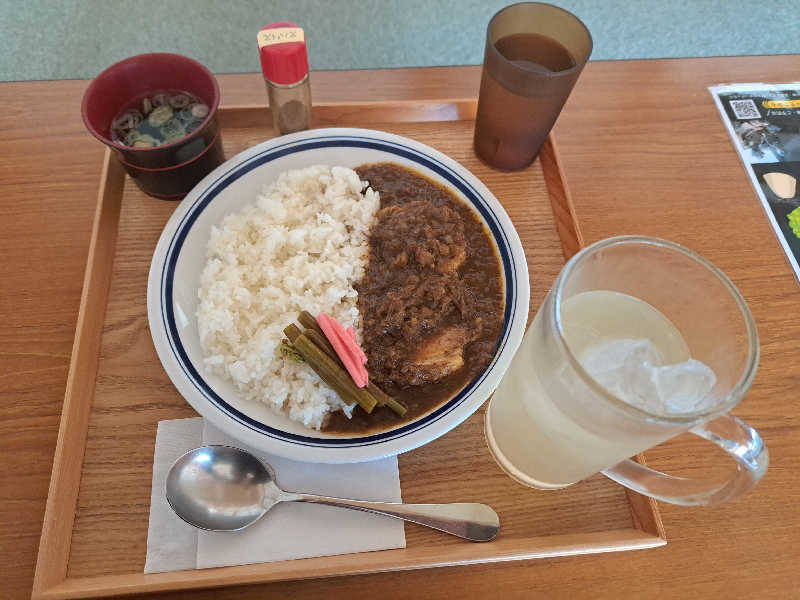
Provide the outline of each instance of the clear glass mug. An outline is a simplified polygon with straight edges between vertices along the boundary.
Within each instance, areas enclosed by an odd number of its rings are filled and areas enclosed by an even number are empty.
[[[624,236],[600,241],[582,250],[566,264],[533,321],[513,361],[487,408],[485,425],[487,441],[494,458],[507,474],[522,484],[541,489],[560,489],[600,472],[632,490],[677,505],[706,505],[724,502],[754,487],[768,469],[768,451],[757,431],[728,413],[743,398],[755,376],[759,355],[758,336],[752,315],[742,296],[725,274],[705,259],[678,244],[648,237]],[[654,340],[669,364],[693,358],[712,368],[717,380],[697,410],[678,412],[654,405],[636,406],[625,402],[594,380],[578,361],[579,353],[595,340],[645,338]],[[657,472],[627,458],[687,431],[713,442],[732,456],[738,468],[733,476],[723,481],[686,479]]]

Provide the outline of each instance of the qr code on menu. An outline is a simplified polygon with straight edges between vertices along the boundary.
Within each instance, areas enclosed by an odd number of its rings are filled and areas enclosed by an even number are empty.
[[[732,100],[728,102],[737,119],[760,119],[761,115],[753,100],[749,99],[744,100]]]

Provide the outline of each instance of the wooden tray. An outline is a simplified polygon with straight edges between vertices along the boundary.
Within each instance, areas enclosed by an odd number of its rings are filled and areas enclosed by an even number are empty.
[[[492,505],[500,515],[503,529],[492,543],[473,544],[414,525],[406,525],[407,548],[403,549],[213,569],[144,574],[155,432],[158,421],[196,415],[174,388],[158,361],[150,336],[146,311],[146,289],[150,260],[161,230],[177,204],[148,197],[140,192],[107,151],[105,158],[34,582],[33,598],[80,598],[249,583],[648,548],[667,543],[655,501],[627,491],[600,475],[560,491],[542,492],[520,486],[505,475],[491,459],[483,439],[483,409],[444,437],[398,458],[403,498],[407,503],[478,501]],[[315,106],[315,126],[359,126],[388,131],[420,140],[458,160],[482,180],[504,205],[519,232],[526,252],[532,289],[531,316],[535,312],[567,257],[582,246],[552,139],[546,143],[538,161],[531,168],[515,173],[500,172],[483,165],[471,151],[475,100],[459,100],[430,104],[411,102]],[[273,136],[269,111],[262,107],[230,107],[219,111],[227,157]]]

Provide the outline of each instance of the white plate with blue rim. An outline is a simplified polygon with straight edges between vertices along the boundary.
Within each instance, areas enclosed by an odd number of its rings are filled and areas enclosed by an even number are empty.
[[[301,461],[335,463],[372,460],[409,451],[442,436],[474,413],[489,397],[499,383],[521,341],[525,329],[529,303],[529,285],[526,260],[519,237],[503,207],[478,178],[454,160],[428,146],[400,136],[374,130],[339,128],[310,130],[270,140],[237,154],[203,179],[176,208],[161,235],[152,260],[148,284],[148,316],[153,341],[163,367],[179,392],[202,417],[247,447]],[[391,162],[412,168],[448,188],[476,212],[495,241],[506,295],[503,324],[491,363],[452,398],[413,421],[379,433],[346,436],[311,430],[268,408],[266,404],[245,400],[230,382],[204,371],[196,317],[199,280],[206,258],[206,247],[212,226],[220,223],[225,216],[254,201],[264,184],[272,182],[286,170],[322,164],[352,167],[374,162]]]

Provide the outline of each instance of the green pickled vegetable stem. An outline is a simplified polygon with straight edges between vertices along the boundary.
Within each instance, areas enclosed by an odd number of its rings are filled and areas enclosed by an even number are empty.
[[[364,389],[358,388],[352,380],[349,374],[338,366],[330,357],[307,337],[303,333],[295,338],[293,345],[317,374],[344,399],[348,397],[354,398],[365,412],[371,413],[378,401],[368,392]]]

